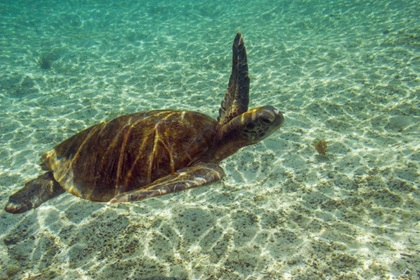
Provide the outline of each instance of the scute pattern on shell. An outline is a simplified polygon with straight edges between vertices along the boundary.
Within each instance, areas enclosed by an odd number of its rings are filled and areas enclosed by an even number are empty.
[[[54,172],[55,178],[63,188],[74,195],[95,201],[107,201],[119,194],[144,186],[177,170],[191,165],[214,144],[218,123],[211,118],[200,113],[185,111],[149,111],[119,117],[113,120],[95,125],[77,134],[58,145],[52,150],[44,154],[42,158],[42,168]]]

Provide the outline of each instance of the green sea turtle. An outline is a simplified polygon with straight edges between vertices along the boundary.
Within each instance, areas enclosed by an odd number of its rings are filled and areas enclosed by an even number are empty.
[[[246,50],[242,37],[239,32],[234,39],[233,48],[232,70],[227,90],[219,112],[217,121],[201,113],[181,110],[158,110],[125,115],[106,122],[100,123],[84,130],[59,144],[53,149],[43,154],[41,161],[41,167],[46,173],[26,183],[24,187],[9,198],[5,211],[12,213],[21,213],[37,207],[46,201],[67,191],[79,197],[95,201],[112,203],[134,201],[188,189],[219,181],[224,175],[223,169],[218,165],[220,161],[233,154],[243,147],[257,143],[276,131],[282,124],[284,120],[282,113],[270,105],[248,110],[249,96],[249,80]]]

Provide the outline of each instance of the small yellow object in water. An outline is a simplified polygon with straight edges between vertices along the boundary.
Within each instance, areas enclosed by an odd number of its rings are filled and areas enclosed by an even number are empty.
[[[321,140],[317,141],[314,145],[315,150],[317,151],[319,155],[325,155],[327,152],[327,142],[324,140]]]

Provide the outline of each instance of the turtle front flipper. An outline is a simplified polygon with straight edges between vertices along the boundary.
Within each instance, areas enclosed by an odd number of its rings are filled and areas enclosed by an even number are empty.
[[[222,125],[228,123],[232,119],[248,110],[249,98],[249,89],[250,79],[248,73],[247,55],[242,35],[238,32],[233,43],[232,49],[233,53],[232,58],[232,70],[227,90],[224,99],[221,104],[219,111],[218,123]]]
[[[23,213],[31,209],[36,208],[46,201],[57,196],[61,194],[65,191],[54,178],[52,172],[47,172],[37,178],[26,183],[24,187],[14,194],[9,197],[9,200],[5,208],[5,211],[10,213],[15,214]]]
[[[170,193],[177,192],[192,188],[201,186],[221,180],[224,175],[224,171],[219,165],[211,163],[198,163],[200,164],[178,170],[176,173],[169,175],[155,181],[150,185],[128,192],[120,194],[109,201],[109,203],[114,203],[134,201],[141,200],[146,198],[153,197]]]

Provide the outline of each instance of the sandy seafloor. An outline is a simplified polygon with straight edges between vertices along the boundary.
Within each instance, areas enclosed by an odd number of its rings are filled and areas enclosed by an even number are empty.
[[[283,111],[286,118],[284,126],[264,142],[243,150],[222,162],[227,174],[222,183],[133,203],[111,205],[91,202],[66,194],[47,202],[37,209],[21,215],[0,212],[0,279],[420,279],[420,125],[420,7],[416,0],[384,1],[324,0],[270,1],[151,1],[16,1],[0,2],[0,199],[2,208],[11,194],[42,172],[38,165],[41,154],[77,132],[100,121],[133,112],[163,108],[196,110],[216,118],[227,84],[231,67],[231,44],[236,32],[242,31],[247,46],[251,80],[251,107],[269,104]],[[328,142],[328,153],[322,157],[312,145],[322,138]],[[40,56],[52,62],[50,69],[41,69]]]

